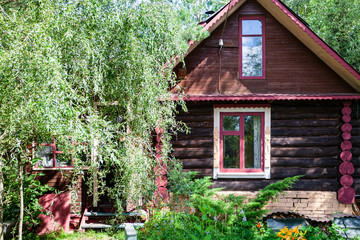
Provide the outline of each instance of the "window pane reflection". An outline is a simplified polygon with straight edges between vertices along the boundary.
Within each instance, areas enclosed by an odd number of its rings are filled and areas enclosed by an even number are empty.
[[[244,119],[244,134],[245,156],[245,168],[250,168],[257,169],[261,168],[261,116],[245,116]]]
[[[243,20],[242,23],[242,34],[245,35],[261,35],[262,33],[262,24],[261,20]]]
[[[239,121],[240,117],[238,116],[223,116],[223,130],[226,131],[239,131]]]
[[[223,136],[223,167],[226,168],[239,168],[240,166],[239,154],[240,152],[240,137],[236,135],[227,135]]]
[[[37,151],[36,157],[42,159],[38,161],[37,165],[40,167],[53,167],[53,147],[51,146],[43,146],[39,145]]]
[[[245,76],[262,76],[262,68],[263,70],[262,61],[262,37],[242,37],[242,75]]]

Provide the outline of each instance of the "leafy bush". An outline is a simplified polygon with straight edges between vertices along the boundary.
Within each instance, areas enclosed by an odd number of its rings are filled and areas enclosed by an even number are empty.
[[[195,173],[191,172],[186,173],[182,173],[178,171],[171,171],[169,175],[170,190],[172,194],[172,200],[160,210],[155,210],[152,218],[145,225],[139,234],[140,239],[276,239],[276,235],[264,227],[260,222],[265,212],[263,208],[268,202],[275,198],[286,189],[290,188],[295,181],[299,179],[299,176],[288,178],[268,186],[259,192],[254,199],[251,199],[248,203],[244,203],[244,197],[231,195],[221,197],[216,194],[221,188],[211,188],[212,183],[209,177],[191,180]]]
[[[41,185],[40,181],[36,180],[36,176],[40,176],[45,174],[40,173],[36,174],[26,173],[23,175],[24,193],[24,225],[29,231],[34,229],[40,223],[40,219],[38,217],[42,208],[38,202],[38,198],[45,193],[53,190],[52,188],[46,185]],[[19,197],[19,188],[18,173],[12,168],[8,166],[4,166],[3,170],[4,172],[4,221],[13,221],[18,222],[20,210],[19,209],[20,202]]]

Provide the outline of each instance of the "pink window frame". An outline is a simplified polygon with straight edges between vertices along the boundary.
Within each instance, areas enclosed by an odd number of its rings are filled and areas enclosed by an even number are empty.
[[[244,16],[239,18],[239,74],[240,72],[239,77],[241,79],[265,79],[265,16]],[[243,63],[242,54],[242,37],[244,36],[251,37],[255,37],[262,36],[262,76],[243,76],[242,67],[242,61]],[[242,20],[258,20],[262,21],[262,35],[243,35],[242,32]]]
[[[220,115],[220,172],[241,172],[245,173],[260,172],[264,172],[264,123],[265,112],[221,112]],[[244,126],[244,115],[251,116],[261,116],[261,148],[260,152],[261,158],[261,165],[259,169],[249,169],[245,168],[244,163],[245,165],[244,159],[245,155],[244,146],[244,130],[242,126]],[[231,169],[223,167],[223,135],[236,135],[240,136],[240,164],[239,163],[240,168],[236,169],[232,168]],[[240,125],[239,131],[223,131],[223,116],[240,116]]]
[[[69,168],[73,168],[74,166],[74,160],[72,157],[71,162],[71,166],[56,166],[56,154],[62,154],[65,152],[61,151],[56,151],[56,138],[54,137],[52,141],[52,143],[42,143],[39,145],[44,146],[51,146],[53,151],[53,156],[52,163],[53,161],[53,166],[51,167],[38,166],[38,163],[35,164],[35,168],[42,168],[46,169],[47,168],[56,168],[60,169]],[[74,145],[75,145],[72,139],[71,140],[71,144]],[[38,143],[35,143],[35,148],[37,144]]]

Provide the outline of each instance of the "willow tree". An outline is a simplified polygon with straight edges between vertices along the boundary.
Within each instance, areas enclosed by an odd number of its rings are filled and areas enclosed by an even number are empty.
[[[73,149],[75,172],[82,174],[79,167],[90,163],[90,176],[97,175],[100,185],[104,183],[103,177],[111,170],[114,175],[114,188],[107,191],[114,199],[127,198],[132,195],[150,198],[154,190],[154,178],[149,177],[156,164],[152,142],[152,133],[157,126],[165,130],[163,151],[167,151],[169,134],[178,128],[174,115],[177,103],[170,100],[168,89],[173,83],[174,77],[171,71],[174,56],[183,53],[187,47],[187,40],[181,37],[182,26],[170,3],[151,1],[144,2],[123,0],[96,0],[54,1],[0,1],[0,148],[1,164],[16,172],[21,184],[24,165],[30,161],[29,149],[34,142],[45,142],[54,137],[66,144],[68,135],[76,143],[87,143],[81,148]],[[84,163],[80,154],[90,148],[96,148],[98,152],[98,161]],[[23,214],[22,183],[18,192],[20,196],[19,208]],[[22,222],[20,213],[19,230],[19,239],[22,237]],[[7,172],[3,172],[3,178],[7,178]],[[5,197],[1,191],[1,200]],[[3,180],[0,176],[0,187]]]
[[[312,29],[358,71],[360,71],[360,0],[283,0],[287,5],[307,21]]]

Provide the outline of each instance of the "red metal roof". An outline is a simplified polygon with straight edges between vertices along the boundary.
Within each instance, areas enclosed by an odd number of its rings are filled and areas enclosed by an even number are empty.
[[[183,101],[260,101],[283,100],[360,100],[360,94],[253,94],[249,95],[192,95],[183,97]],[[172,95],[172,100],[179,100],[179,95]]]

